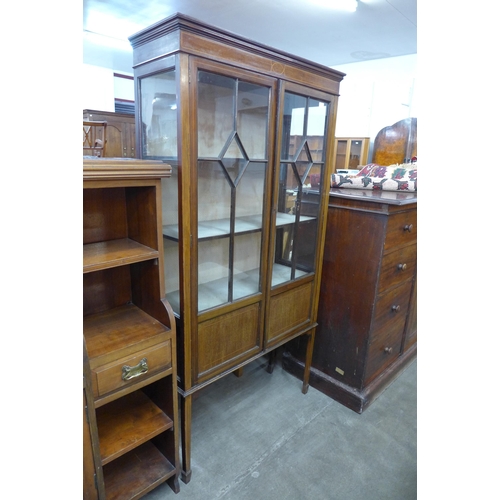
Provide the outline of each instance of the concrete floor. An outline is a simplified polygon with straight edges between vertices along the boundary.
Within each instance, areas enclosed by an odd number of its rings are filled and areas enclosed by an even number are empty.
[[[227,376],[203,390],[193,404],[192,439],[192,479],[187,485],[180,480],[180,492],[176,495],[165,483],[145,496],[146,500],[172,499],[179,500],[310,500],[412,500],[417,498],[417,359],[413,361],[361,415],[357,414],[311,387],[306,395],[301,394],[301,381],[283,370],[278,363],[272,375],[265,370],[267,361],[264,357],[245,367],[243,377]]]

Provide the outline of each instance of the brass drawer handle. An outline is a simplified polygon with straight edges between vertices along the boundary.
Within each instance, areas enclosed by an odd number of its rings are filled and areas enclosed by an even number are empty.
[[[385,353],[387,354],[391,354],[393,349],[392,347],[386,347],[384,350]]]
[[[391,309],[393,310],[391,311],[398,312],[400,311],[400,305],[393,305]]]
[[[412,232],[413,228],[413,224],[408,224],[404,226],[404,231],[411,232]]]
[[[147,358],[143,358],[137,365],[133,367],[126,365],[122,366],[122,380],[127,381],[131,379],[146,373],[148,372]]]
[[[398,266],[398,270],[405,271],[407,268],[407,264],[405,263],[400,263]]]

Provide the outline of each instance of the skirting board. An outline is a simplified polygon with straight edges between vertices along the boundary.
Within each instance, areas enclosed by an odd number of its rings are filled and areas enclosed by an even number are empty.
[[[311,366],[309,385],[354,411],[361,414],[401,372],[417,355],[417,344],[415,343],[386,370],[365,388],[360,390],[351,387],[335,379]],[[297,359],[285,350],[282,356],[282,365],[285,370],[300,379],[303,377],[304,363]]]

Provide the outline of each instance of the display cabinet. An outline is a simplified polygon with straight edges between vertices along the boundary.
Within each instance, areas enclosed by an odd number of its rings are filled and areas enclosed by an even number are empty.
[[[417,354],[417,194],[413,193],[336,188],[331,190],[319,305],[317,330],[311,369],[311,385],[360,414]],[[301,375],[304,357],[298,340],[286,345],[283,355],[283,367],[297,376]]]
[[[136,122],[138,152],[143,159],[166,159],[173,167],[172,178],[163,188],[163,226],[167,296],[177,318],[179,378],[182,428],[182,478],[187,483],[192,475],[190,462],[192,395],[207,385],[298,336],[307,337],[305,358],[310,360],[315,333],[329,182],[332,167],[334,128],[339,87],[343,74],[331,69],[278,51],[181,15],[175,15],[131,36],[136,94]],[[318,195],[313,203],[303,204],[304,195],[313,188]],[[309,365],[306,361],[303,377],[303,393],[308,389]]]
[[[370,139],[366,137],[354,138],[339,137],[335,138],[334,155],[335,160],[334,165],[334,171],[358,169],[359,167],[367,164],[368,152],[369,151]]]
[[[160,161],[142,161],[105,158],[83,160],[83,319],[84,355],[84,497],[112,500],[138,499],[166,480],[175,492],[179,491],[179,442],[175,320],[170,306],[164,297],[162,228],[161,223],[161,179],[170,176],[171,167]]]

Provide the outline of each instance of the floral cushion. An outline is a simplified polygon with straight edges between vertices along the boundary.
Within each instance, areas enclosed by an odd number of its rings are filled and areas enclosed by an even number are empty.
[[[413,163],[398,164],[389,166],[382,166],[375,164],[369,164],[363,167],[356,175],[345,174],[333,174],[331,180],[331,187],[337,187],[363,189],[399,191],[417,191],[417,165],[414,161]]]

